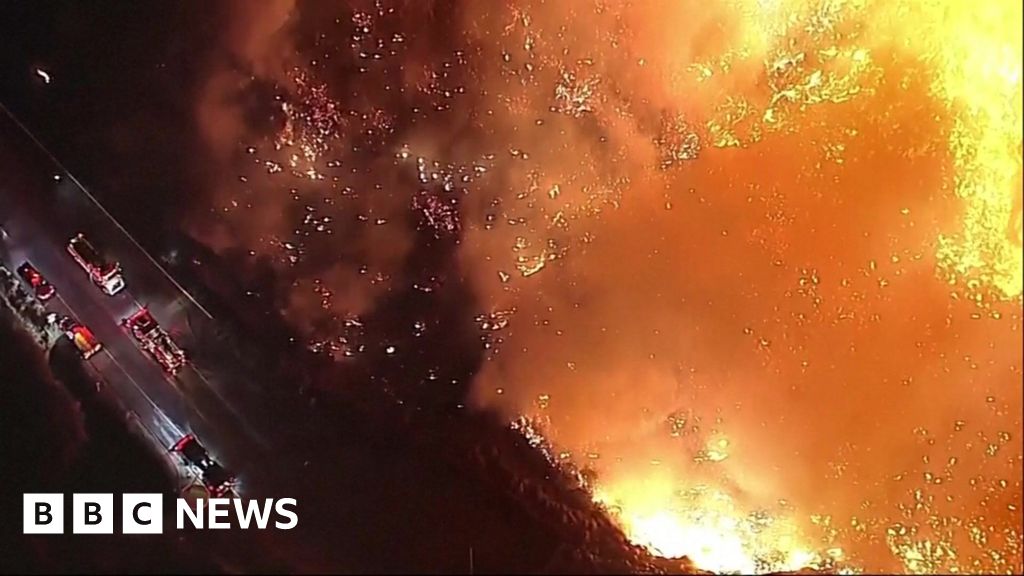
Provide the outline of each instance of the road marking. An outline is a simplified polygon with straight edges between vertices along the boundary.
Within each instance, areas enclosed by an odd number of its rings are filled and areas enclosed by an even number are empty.
[[[184,287],[180,285],[160,263],[154,258],[135,239],[80,182],[49,150],[1,101],[0,108],[50,159],[55,165],[69,177],[72,181],[115,225],[178,290],[183,294],[205,315],[211,320],[215,319]]]
[[[255,441],[262,447],[267,450],[271,448],[268,442],[251,427],[248,423],[201,372],[190,364],[194,372],[205,384],[207,389],[214,394],[224,408],[228,410],[247,431],[251,439]],[[191,409],[195,411],[202,421],[207,423],[210,421],[186,393],[179,393]],[[147,350],[143,348],[137,339],[129,335],[125,336],[132,342],[134,348],[148,360],[156,361]],[[181,384],[176,375],[170,375],[161,368],[160,372],[164,380],[174,388],[179,389]]]
[[[158,407],[140,385],[113,355],[108,348],[102,349],[114,363],[133,383],[143,394],[154,408],[160,411],[161,416],[182,435],[181,429],[170,420],[168,416]],[[189,408],[198,416],[199,420],[208,425],[209,421],[204,414],[198,407],[187,395],[183,394],[179,391],[178,395]],[[177,389],[173,382],[171,382],[173,388]],[[166,373],[164,375],[166,380]]]
[[[208,378],[203,374],[191,363],[187,363],[194,373],[201,379],[205,386],[218,400],[223,407],[232,414],[239,423],[245,428],[251,439],[255,440],[260,446],[267,450],[271,449],[270,445],[222,395]],[[144,348],[139,340],[133,336],[122,319],[118,324],[122,331],[128,331],[127,337],[138,351],[148,359],[156,361],[149,352]],[[169,374],[161,368],[161,374],[167,382],[177,389],[182,383],[177,376]],[[209,421],[192,401],[183,392],[182,396],[191,407],[207,422]],[[147,308],[138,301],[130,290],[126,290],[126,292],[139,309]]]
[[[180,432],[180,428],[169,419],[166,415],[139,384],[116,359],[111,353],[109,349],[104,346],[101,351],[107,355],[114,363],[134,385],[151,406],[156,413],[172,427]],[[59,293],[54,296],[69,312],[78,322],[80,317],[75,311],[73,307],[69,305],[65,299]],[[98,372],[100,371],[94,367],[91,367]]]
[[[220,402],[235,418],[245,429],[249,437],[266,450],[271,450],[270,444],[259,434],[252,427],[220,393],[206,377],[190,364],[193,370]],[[210,421],[199,407],[187,394],[180,390],[181,382],[161,369],[160,373],[164,380],[175,389],[186,405],[197,415],[200,420],[208,425]],[[103,351],[132,382],[154,408],[160,411],[161,416],[168,422],[180,433],[182,432],[157,405],[142,387],[113,355],[108,348],[104,347]],[[149,361],[155,361],[151,356],[131,334],[125,334],[126,328],[122,319],[113,318],[117,326],[137,351]],[[79,317],[73,307],[59,294],[54,295],[72,315]],[[131,290],[125,289],[125,293],[138,309],[145,308],[135,296]]]
[[[172,443],[186,434],[159,408],[148,394],[108,349],[104,347],[102,351],[112,361],[143,395],[168,428],[173,429]],[[198,407],[185,395],[179,395],[189,407],[194,411],[201,421],[208,425],[209,421]],[[168,447],[160,442],[155,433],[139,419],[138,421],[148,434],[157,440],[157,444],[163,451],[167,451]],[[177,464],[191,474],[193,478],[201,483],[201,479],[189,467],[181,465],[179,458]],[[261,439],[256,438],[258,442],[266,448]]]
[[[261,434],[257,433],[242,415],[236,411],[232,404],[225,399],[214,386],[197,367],[190,363],[189,366],[196,375],[205,383],[207,388],[218,398],[223,406],[234,415],[236,420],[245,428],[251,438],[261,445],[267,451],[271,451],[271,445],[265,440]]]
[[[159,420],[163,422],[162,430],[173,430],[174,440],[185,434],[157,404],[141,385],[116,358],[107,346],[101,350],[128,379],[149,404]],[[272,450],[271,446],[262,435],[257,432],[198,369],[192,366],[193,371],[245,429],[249,437],[266,450]],[[179,388],[181,383],[161,370],[161,375],[175,390],[177,394],[202,422],[208,426],[210,421],[192,400]],[[133,416],[150,438],[155,441],[162,449],[166,449],[157,437],[158,433],[142,422],[135,411],[128,409],[128,414]],[[66,170],[24,126],[0,103],[0,107],[40,146],[61,169]],[[78,319],[79,315],[71,305],[65,300],[60,292],[56,292],[53,299],[60,302],[70,315]],[[216,320],[179,285],[168,275],[169,279],[211,320]],[[130,289],[125,289],[124,293],[137,309],[145,308]],[[132,342],[135,349],[148,358],[148,354],[133,337],[125,336]],[[86,360],[85,366],[105,379],[103,372]],[[137,247],[166,275],[166,271],[155,262],[143,248],[136,243]],[[117,319],[112,312],[111,317],[115,324],[124,331],[123,319]],[[177,298],[172,300],[172,306],[181,300]],[[107,214],[114,223],[121,227],[113,217]],[[122,227],[121,229],[130,239],[134,240]],[[18,222],[28,217],[22,214]],[[104,312],[111,313],[109,309],[102,307]],[[20,246],[25,242],[18,241],[15,245]],[[18,253],[27,251],[18,247]],[[187,319],[189,312],[183,309]],[[79,184],[83,192],[89,193]],[[97,207],[103,208],[97,203]]]
[[[194,480],[194,473],[189,469],[183,466],[179,458],[172,456],[168,448],[142,421],[136,412],[128,409],[126,418],[137,425],[142,431],[153,443],[161,448],[159,452],[162,459],[167,463],[169,463],[174,470],[175,477],[179,486],[184,486],[185,480]],[[180,436],[173,438],[172,442],[177,440]]]
[[[104,348],[104,351],[111,360],[144,396],[153,408],[156,413],[179,435],[183,436],[184,434],[181,430],[156,404],[140,385],[108,349]]]
[[[101,352],[105,354],[132,383],[150,405],[159,418],[163,420],[165,427],[172,429],[178,437],[183,436],[184,432],[181,429],[158,405],[140,384],[117,359],[105,345]],[[203,422],[208,424],[209,421],[197,405],[190,400],[186,395],[178,393],[184,402],[198,417]],[[54,295],[68,311],[77,319],[80,317],[75,311],[60,294]],[[94,367],[91,367],[98,372],[100,371]],[[138,350],[138,345],[134,347]]]

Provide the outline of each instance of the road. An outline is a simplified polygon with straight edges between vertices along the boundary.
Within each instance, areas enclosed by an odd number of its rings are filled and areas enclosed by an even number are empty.
[[[237,477],[236,493],[243,498],[284,498],[310,494],[308,485],[318,479],[302,473],[308,462],[298,432],[306,423],[301,396],[275,391],[272,398],[242,376],[230,355],[219,356],[218,345],[202,346],[218,329],[218,321],[205,310],[88,197],[51,156],[0,113],[0,225],[7,234],[0,241],[0,256],[13,270],[27,259],[55,286],[58,294],[44,305],[49,310],[70,315],[93,330],[105,349],[85,363],[93,369],[154,444],[177,467],[179,488],[184,490],[199,480],[166,451],[182,435],[194,432],[215,460]],[[235,570],[251,565],[262,571],[332,572],[350,563],[344,551],[333,550],[330,537],[307,519],[313,514],[300,503],[300,529],[287,531],[220,531],[203,535],[220,559]],[[143,351],[120,321],[145,305],[155,318],[194,359],[174,377],[167,375],[153,358]],[[80,231],[110,259],[122,263],[126,289],[114,296],[104,295],[66,251],[67,240]],[[354,440],[330,455],[344,462],[364,453],[365,448]]]
[[[60,294],[46,306],[70,314],[92,329],[106,349],[88,361],[143,427],[158,448],[164,450],[183,433],[194,432],[217,460],[239,477],[241,497],[299,497],[300,526],[292,531],[205,531],[201,539],[218,538],[217,549],[235,554],[229,571],[245,572],[244,567],[266,556],[258,571],[317,573],[360,571],[407,573],[411,570],[464,571],[467,549],[474,548],[476,566],[528,568],[545,565],[559,547],[548,521],[520,507],[518,492],[505,492],[500,483],[484,482],[468,471],[476,460],[453,459],[463,450],[457,442],[451,450],[424,451],[453,431],[442,427],[430,443],[417,438],[432,431],[413,425],[379,405],[368,411],[360,401],[331,403],[329,411],[310,406],[309,401],[275,374],[264,390],[242,375],[234,356],[202,343],[218,332],[219,320],[210,318],[157,264],[162,255],[149,256],[100,210],[57,163],[0,112],[0,224],[8,234],[0,249],[12,269],[28,259],[48,278]],[[170,379],[118,323],[143,304],[195,360],[195,364]],[[81,231],[110,258],[122,263],[127,288],[111,298],[99,291],[66,251],[68,239]],[[475,439],[478,424],[468,423],[463,440]],[[521,444],[509,442],[509,450],[521,450]],[[138,202],[145,202],[145,190],[138,191]]]
[[[0,114],[0,172],[5,176],[0,188],[0,222],[7,234],[3,241],[10,269],[28,260],[57,288],[57,296],[46,304],[47,309],[72,316],[93,330],[105,349],[88,361],[136,418],[153,441],[165,449],[186,433],[195,433],[215,457],[238,476],[242,488],[262,457],[273,449],[267,433],[236,407],[244,402],[229,401],[225,394],[231,383],[189,364],[175,377],[166,374],[120,324],[121,320],[145,305],[178,343],[195,343],[193,330],[197,323],[215,321],[153,259],[83,193],[76,181],[41,150],[28,150],[35,144],[23,137],[9,119]],[[110,258],[122,263],[127,288],[115,296],[104,295],[66,251],[67,240],[77,232],[82,232]]]

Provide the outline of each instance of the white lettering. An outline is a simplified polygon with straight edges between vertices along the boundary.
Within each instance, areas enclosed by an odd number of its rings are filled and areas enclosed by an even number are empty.
[[[254,500],[247,501],[243,511],[243,499],[234,499],[234,504],[239,526],[243,529],[248,529],[252,517],[255,517],[256,525],[259,529],[266,529],[273,506],[273,501],[270,499],[265,499],[263,509],[260,508],[258,501]]]
[[[178,499],[176,507],[176,523],[179,530],[184,529],[184,517],[187,515],[191,521],[194,528],[203,529],[203,507],[204,501],[198,498],[195,513],[185,499]]]
[[[229,516],[229,511],[226,507],[230,505],[230,499],[224,498],[215,498],[209,500],[208,511],[209,518],[208,527],[211,529],[226,529],[231,527],[229,522],[219,520],[219,518],[225,518]]]
[[[286,508],[286,505],[295,507],[297,505],[297,501],[293,498],[278,499],[275,505],[275,509],[278,515],[291,519],[287,522],[275,522],[275,526],[276,528],[285,530],[294,528],[297,526],[298,520],[297,514],[293,511]]]

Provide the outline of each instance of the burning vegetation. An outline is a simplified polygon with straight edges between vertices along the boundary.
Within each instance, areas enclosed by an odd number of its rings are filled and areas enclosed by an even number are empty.
[[[289,291],[281,307],[315,350],[346,364],[401,363],[422,335],[445,328],[426,317],[409,317],[403,337],[381,342],[367,337],[367,319],[399,293],[440,294],[452,282],[469,282],[475,299],[464,312],[477,323],[483,360],[471,383],[446,380],[442,364],[374,385],[435,387],[473,384],[469,404],[498,410],[552,462],[569,470],[633,541],[664,557],[689,556],[701,569],[765,573],[808,566],[836,571],[1019,572],[1022,568],[1022,442],[1021,6],[1017,3],[926,0],[717,0],[710,2],[411,2],[376,0],[337,6],[276,2],[273,10],[240,15],[229,34],[233,52],[212,72],[196,116],[225,172],[193,233],[220,250],[240,246],[270,263]],[[423,243],[456,259],[443,269],[408,263]]]

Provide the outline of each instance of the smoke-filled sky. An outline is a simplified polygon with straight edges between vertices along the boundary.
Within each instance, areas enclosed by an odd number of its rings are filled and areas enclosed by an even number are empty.
[[[278,0],[256,9],[241,0],[196,110],[210,155],[222,168],[194,233],[217,248],[240,246],[272,260],[290,296],[283,310],[317,349],[353,364],[368,350],[416,345],[415,334],[446,327],[409,322],[409,343],[373,342],[361,337],[364,320],[398,292],[444,290],[445,276],[408,276],[423,235],[457,244],[455,269],[474,289],[464,313],[478,323],[486,358],[474,379],[472,405],[499,410],[529,434],[542,433],[549,456],[581,474],[631,537],[665,555],[689,555],[711,570],[766,570],[806,563],[908,571],[1021,570],[1021,6],[1012,2],[729,0],[706,2],[354,2],[348,7]]]

